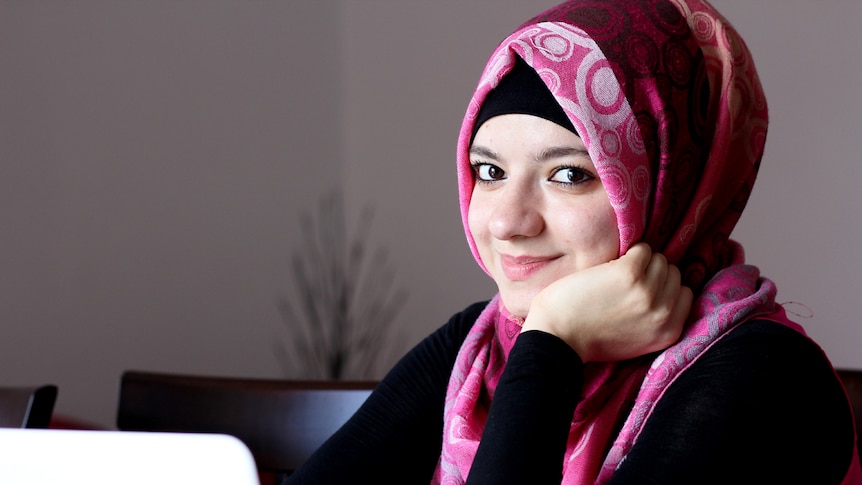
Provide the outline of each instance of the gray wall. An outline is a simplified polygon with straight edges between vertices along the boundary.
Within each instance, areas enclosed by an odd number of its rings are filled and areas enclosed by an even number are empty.
[[[289,258],[300,242],[299,217],[335,186],[345,189],[348,219],[355,225],[360,206],[373,206],[372,245],[387,251],[395,269],[393,284],[410,292],[399,318],[395,344],[381,350],[380,369],[469,302],[490,296],[493,287],[469,256],[458,216],[453,155],[459,122],[484,60],[498,40],[529,15],[556,2],[517,0],[296,0],[292,1],[188,0],[153,2],[127,0],[1,1],[0,11],[0,382],[11,385],[50,381],[61,386],[57,412],[112,427],[119,376],[127,368],[274,378],[285,375],[272,347],[291,337],[276,307],[277,298],[295,293]],[[748,257],[779,283],[779,300],[801,302],[814,317],[799,319],[839,365],[862,367],[862,332],[850,309],[859,296],[860,199],[856,139],[862,125],[862,98],[850,89],[862,85],[862,58],[853,32],[862,8],[858,1],[715,0],[714,4],[739,28],[753,50],[771,107],[771,129],[758,187],[735,235],[747,247]]]
[[[862,59],[855,27],[862,18],[862,3],[851,0],[806,1],[802,0],[773,0],[767,1],[719,0],[713,1],[743,34],[753,52],[770,105],[770,130],[763,164],[753,195],[734,236],[746,246],[748,258],[779,284],[778,301],[797,302],[786,307],[800,315],[797,319],[824,348],[837,366],[862,368],[862,331],[854,305],[862,296],[862,190],[862,161],[859,155],[859,133],[862,128],[862,96],[855,87],[862,85]]]

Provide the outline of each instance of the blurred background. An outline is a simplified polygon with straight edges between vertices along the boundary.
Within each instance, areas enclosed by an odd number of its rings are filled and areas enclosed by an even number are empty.
[[[379,378],[405,351],[470,303],[493,295],[491,280],[474,264],[461,229],[454,169],[455,142],[463,113],[486,58],[499,41],[523,20],[558,2],[549,0],[0,0],[0,384],[55,383],[61,389],[54,413],[113,428],[120,373],[127,369],[269,378],[330,374],[296,346],[316,322],[303,294],[337,302],[340,288],[373,305],[344,305],[338,315],[352,330],[341,378]],[[856,146],[862,126],[862,60],[856,32],[862,4],[853,0],[713,0],[713,4],[738,28],[753,52],[770,105],[771,124],[763,166],[750,204],[733,236],[746,246],[748,259],[779,284],[778,296],[839,366],[862,368],[862,330],[852,309],[860,297],[862,172]],[[342,266],[320,268],[344,248],[352,249]]]

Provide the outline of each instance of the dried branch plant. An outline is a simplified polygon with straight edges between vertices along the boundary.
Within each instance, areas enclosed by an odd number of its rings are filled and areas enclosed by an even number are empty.
[[[361,212],[355,234],[348,239],[343,197],[338,191],[321,199],[316,214],[303,213],[299,229],[303,244],[292,254],[291,268],[296,290],[295,298],[280,298],[278,308],[287,331],[287,345],[280,343],[274,348],[288,377],[335,379],[372,379],[386,353],[384,349],[393,341],[392,326],[407,297],[406,291],[393,287],[395,274],[385,249],[377,248],[373,253],[369,253],[368,242],[374,212],[368,206]]]

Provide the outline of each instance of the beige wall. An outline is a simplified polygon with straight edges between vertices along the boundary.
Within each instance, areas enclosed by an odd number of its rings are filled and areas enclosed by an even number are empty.
[[[394,284],[410,292],[399,319],[398,345],[383,351],[385,365],[456,311],[493,291],[488,278],[475,267],[464,240],[457,209],[453,159],[455,139],[463,110],[487,54],[504,34],[531,13],[556,1],[477,0],[203,1],[149,2],[126,0],[25,1],[0,0],[0,379],[10,384],[50,381],[61,385],[57,412],[112,426],[119,374],[127,368],[266,377],[283,375],[271,345],[289,337],[275,306],[278,297],[292,292],[289,255],[299,242],[298,215],[332,187],[344,185],[351,221],[365,203],[377,209],[371,229],[375,246],[388,250],[395,269]],[[839,365],[862,367],[862,330],[851,312],[860,288],[860,168],[855,141],[862,125],[862,98],[852,89],[862,84],[862,65],[854,34],[862,5],[854,1],[717,0],[713,1],[740,30],[753,50],[771,106],[772,123],[760,180],[735,236],[747,247],[749,259],[779,283],[779,300],[803,302],[815,315],[801,321]]]

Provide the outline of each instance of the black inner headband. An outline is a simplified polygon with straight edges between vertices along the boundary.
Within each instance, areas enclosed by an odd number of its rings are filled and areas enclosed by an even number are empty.
[[[471,143],[479,128],[484,122],[495,116],[506,114],[525,114],[537,116],[555,123],[578,135],[570,120],[535,70],[530,67],[524,60],[517,56],[513,69],[502,78],[498,86],[491,90],[483,103],[476,120],[471,137]]]

